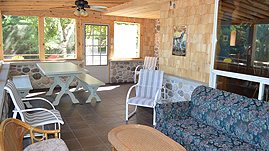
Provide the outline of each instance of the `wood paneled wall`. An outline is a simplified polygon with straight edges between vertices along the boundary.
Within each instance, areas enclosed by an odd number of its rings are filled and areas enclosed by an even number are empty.
[[[160,70],[164,70],[166,74],[167,73],[188,78],[204,82],[209,82],[210,65],[211,61],[212,41],[213,28],[214,18],[214,0],[177,0],[172,2],[172,7],[169,2],[164,4],[161,9],[160,26],[160,33],[161,37],[160,42],[160,55],[159,62]],[[172,55],[173,39],[173,27],[181,25],[187,25],[188,29],[188,33],[186,51],[186,56],[176,56]],[[173,8],[173,4],[175,4],[175,8]]]
[[[151,19],[132,18],[126,17],[111,16],[105,15],[100,14],[102,13],[92,11],[88,11],[89,15],[90,16],[84,17],[78,17],[74,15],[72,10],[62,11],[55,11],[51,10],[53,11],[2,11],[2,15],[6,15],[29,16],[38,16],[39,18],[48,17],[68,18],[72,18],[76,19],[76,33],[77,37],[76,42],[77,60],[82,60],[83,58],[83,39],[84,23],[107,24],[109,25],[110,31],[110,45],[109,59],[113,59],[114,49],[113,50],[115,44],[111,43],[111,38],[114,38],[114,21],[125,22],[135,23],[139,23],[140,25],[140,58],[144,58],[146,56],[153,56],[154,54],[154,36],[155,20]],[[2,45],[2,40],[0,43],[0,48]],[[40,48],[44,49],[44,46]],[[113,45],[112,49],[111,45]]]

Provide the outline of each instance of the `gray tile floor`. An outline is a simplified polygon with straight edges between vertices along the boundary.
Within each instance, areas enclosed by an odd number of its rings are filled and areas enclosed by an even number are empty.
[[[114,128],[118,126],[126,124],[125,119],[125,101],[128,89],[135,84],[122,84],[120,85],[109,85],[103,86],[99,88],[97,93],[100,97],[102,101],[97,103],[95,99],[90,103],[85,104],[85,102],[90,94],[82,89],[74,93],[75,97],[81,102],[78,104],[72,104],[70,97],[68,95],[64,95],[61,99],[59,104],[56,108],[60,111],[65,123],[61,128],[61,134],[62,138],[66,143],[68,147],[71,151],[104,151],[111,150],[110,144],[107,137],[108,132]],[[145,125],[152,126],[152,109],[148,108],[138,107],[137,114],[136,114],[130,118],[128,123],[135,124],[141,124]],[[45,91],[39,92],[35,91],[30,93],[30,96],[34,97],[38,96],[47,98],[48,100],[53,101],[54,100],[59,89],[55,89],[53,96],[45,96]],[[129,110],[130,112],[135,108],[131,105]],[[74,87],[70,90],[73,91]]]

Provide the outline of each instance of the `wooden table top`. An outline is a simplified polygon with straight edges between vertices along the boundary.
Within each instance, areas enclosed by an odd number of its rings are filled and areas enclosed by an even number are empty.
[[[63,75],[67,75],[65,76],[72,75],[77,75],[88,72],[87,70],[80,67],[70,62],[59,62],[55,63],[56,62],[52,63],[37,63],[37,65],[44,75],[48,76]]]
[[[168,137],[159,131],[151,127],[143,125],[135,124],[129,124],[127,125],[123,125],[115,128],[109,132],[108,137],[109,142],[115,147],[117,151],[169,151],[186,151],[186,149],[178,143]]]

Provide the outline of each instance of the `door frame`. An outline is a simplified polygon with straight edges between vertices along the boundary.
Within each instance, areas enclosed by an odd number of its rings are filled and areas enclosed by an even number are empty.
[[[107,73],[108,73],[107,77],[108,75],[108,82],[110,82],[110,64],[109,60],[110,48],[110,24],[106,24],[92,23],[83,23],[83,44],[84,42],[83,47],[83,53],[84,69],[86,66],[86,43],[85,36],[86,38],[85,26],[88,25],[92,25],[107,26],[108,30],[107,28],[107,65],[89,65],[87,66],[99,67],[97,66],[103,67],[107,66],[108,70]]]

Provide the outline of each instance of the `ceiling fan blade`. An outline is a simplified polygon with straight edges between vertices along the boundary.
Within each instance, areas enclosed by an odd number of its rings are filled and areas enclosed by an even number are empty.
[[[71,3],[69,3],[71,2],[64,2],[71,5],[76,5]]]
[[[89,8],[89,9],[97,11],[106,12],[107,10],[99,8]]]
[[[61,7],[52,7],[48,9],[53,9],[66,8],[76,8],[76,6],[65,6]]]
[[[87,5],[91,8],[109,8],[105,6],[95,5]]]

